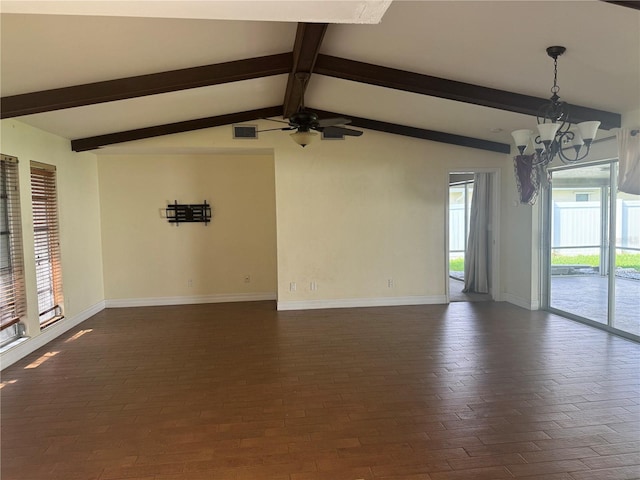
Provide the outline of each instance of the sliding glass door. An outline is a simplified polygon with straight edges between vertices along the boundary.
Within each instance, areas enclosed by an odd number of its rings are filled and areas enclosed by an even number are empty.
[[[615,296],[613,304],[613,327],[640,337],[640,195],[635,195],[618,192],[616,196],[614,217],[615,223],[612,235],[615,235],[615,246],[613,258],[615,270],[614,282]]]
[[[551,170],[551,187],[548,192],[547,213],[548,224],[547,279],[547,296],[549,309],[592,324],[618,330],[624,334],[640,335],[640,222],[640,199],[631,195],[616,192],[615,180],[617,169],[617,162],[606,162],[596,164]]]

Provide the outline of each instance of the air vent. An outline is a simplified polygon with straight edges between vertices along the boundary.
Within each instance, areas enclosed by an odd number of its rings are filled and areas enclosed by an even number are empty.
[[[325,140],[344,140],[345,136],[342,134],[331,129],[328,129],[328,131],[326,130],[322,132],[322,139]]]
[[[233,125],[233,139],[258,139],[257,132],[257,125]]]

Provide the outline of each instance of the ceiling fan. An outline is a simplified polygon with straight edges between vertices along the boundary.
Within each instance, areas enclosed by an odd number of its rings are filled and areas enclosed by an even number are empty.
[[[315,113],[305,109],[301,109],[291,116],[287,122],[271,119],[266,120],[288,123],[288,127],[262,130],[258,130],[258,132],[274,131],[277,130],[285,131],[296,130],[290,135],[292,139],[302,147],[306,147],[313,139],[318,134],[314,132],[321,132],[325,134],[338,137],[343,136],[361,136],[363,132],[342,126],[350,123],[351,120],[344,118],[335,118],[319,119]]]
[[[309,79],[309,73],[297,73],[296,77],[301,83],[303,93],[298,111],[289,117],[288,121],[283,121],[271,119],[267,120],[283,123],[288,123],[287,127],[262,130],[257,131],[262,132],[280,130],[296,130],[290,135],[292,139],[302,147],[306,147],[319,132],[335,137],[350,136],[361,136],[364,132],[344,127],[343,125],[349,124],[351,120],[341,117],[321,119],[313,112],[304,108],[304,92],[306,84]]]

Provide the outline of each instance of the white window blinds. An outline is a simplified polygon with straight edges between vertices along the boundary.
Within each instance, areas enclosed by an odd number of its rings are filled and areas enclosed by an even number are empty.
[[[26,311],[22,238],[19,189],[19,179],[18,158],[0,154],[0,331],[17,324]]]
[[[39,314],[41,327],[43,327],[62,317],[62,304],[63,300],[62,287],[62,277],[60,255],[58,214],[56,182],[56,171],[54,166],[31,162],[31,179],[36,275]]]

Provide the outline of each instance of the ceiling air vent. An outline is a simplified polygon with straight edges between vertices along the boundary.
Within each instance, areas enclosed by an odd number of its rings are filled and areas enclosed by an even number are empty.
[[[322,132],[322,139],[325,140],[344,140],[345,136],[341,133],[333,130],[329,128],[323,131]]]
[[[233,125],[233,139],[258,139],[257,132],[257,125]]]

